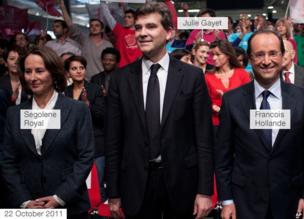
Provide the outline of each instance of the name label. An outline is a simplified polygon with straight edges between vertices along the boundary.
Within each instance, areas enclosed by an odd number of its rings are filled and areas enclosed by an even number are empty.
[[[290,110],[250,110],[250,129],[290,129],[291,118],[290,115]]]
[[[56,109],[58,110],[21,110],[20,115],[21,120],[20,121],[20,128],[23,129],[60,129],[61,127],[61,114],[60,110]]]

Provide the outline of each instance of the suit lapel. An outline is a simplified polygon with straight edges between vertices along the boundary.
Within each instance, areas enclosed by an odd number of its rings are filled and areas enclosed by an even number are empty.
[[[73,85],[71,85],[67,87],[66,88],[64,92],[64,95],[68,97],[73,98]]]
[[[248,126],[251,126],[250,125],[250,110],[253,109],[257,109],[255,101],[255,96],[254,81],[253,81],[246,86],[244,86],[244,93],[245,97],[243,102],[242,100],[242,106],[245,114],[248,119]],[[271,146],[267,146],[267,144],[263,136],[262,130],[258,129],[256,129],[254,130],[265,148],[268,152],[271,152],[272,148]],[[249,128],[251,127],[247,127]]]
[[[132,95],[134,99],[136,107],[136,110],[140,118],[143,128],[145,128],[145,118],[144,105],[143,98],[142,79],[142,67],[141,65],[142,61],[141,59],[137,61],[132,65],[130,67],[130,73],[128,79],[130,87],[131,87]]]
[[[291,127],[292,125],[292,117],[294,111],[295,113],[296,103],[296,98],[294,98],[290,92],[290,89],[288,88],[288,84],[286,84],[281,81],[282,99],[282,109],[289,109],[290,111],[291,121]],[[285,135],[289,130],[285,129],[280,129],[276,138],[275,142],[273,146],[273,149],[277,149],[278,146],[282,140]]]
[[[167,119],[176,95],[179,88],[184,74],[180,65],[177,61],[171,58],[170,57],[170,62],[169,66],[167,79],[165,93],[163,105],[163,110],[162,117],[161,128],[163,128],[165,124]]]
[[[32,134],[31,133],[31,129],[20,129],[20,131],[21,135],[25,142],[27,146],[32,152],[38,156],[39,156],[37,152],[34,139]],[[31,110],[32,108],[32,101],[27,101],[22,109],[27,110]],[[21,123],[21,118],[20,120]],[[18,117],[20,118],[22,117]],[[20,113],[21,115],[21,112]]]
[[[54,109],[59,109],[61,113],[61,119],[60,117],[61,125],[60,129],[47,129],[45,133],[44,137],[42,141],[42,147],[41,149],[42,155],[46,153],[55,139],[55,138],[61,130],[63,127],[63,125],[66,121],[68,117],[70,110],[71,110],[69,104],[68,106],[64,100],[65,97],[63,95],[59,94],[58,97],[58,99],[55,105]]]
[[[302,70],[299,66],[295,65],[294,68],[295,66],[295,85],[299,86],[304,87],[304,72],[302,71],[300,70]]]

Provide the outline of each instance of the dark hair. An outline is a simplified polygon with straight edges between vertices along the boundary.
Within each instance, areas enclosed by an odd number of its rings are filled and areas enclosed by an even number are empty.
[[[243,48],[239,47],[236,47],[234,48],[236,53],[236,57],[238,57],[242,55],[243,56],[243,60],[244,66],[245,68],[248,64],[248,57],[245,50]]]
[[[181,60],[181,58],[187,55],[192,55],[190,51],[186,49],[178,49],[174,50],[171,54],[171,56],[179,60]]]
[[[8,57],[10,52],[13,51],[18,53],[19,55],[19,59],[20,59],[23,53],[23,51],[20,47],[15,45],[10,45],[12,46],[9,46],[7,50],[6,49],[3,55],[4,60],[7,62]]]
[[[58,55],[51,49],[47,47],[43,46],[45,47],[33,47],[33,49],[28,52],[25,56],[21,58],[20,63],[21,75],[20,80],[25,90],[28,94],[32,94],[32,91],[28,87],[26,83],[24,78],[25,66],[24,66],[26,58],[30,55],[36,55],[40,56],[43,60],[45,67],[49,72],[50,73],[53,80],[53,85],[54,89],[58,92],[62,92],[64,91],[66,86],[66,82],[65,73],[62,61]]]
[[[132,14],[135,18],[135,14],[136,14],[135,10],[131,9],[128,9],[124,11],[124,14]]]
[[[280,43],[280,49],[282,54],[286,53],[285,52],[285,50],[283,40],[281,36],[276,32],[271,30],[261,29],[263,30],[259,30],[253,33],[249,39],[248,42],[247,54],[249,58],[251,55],[251,49],[252,51],[251,45],[252,39],[256,36],[261,34],[265,34],[269,35],[272,34],[277,37]]]
[[[107,54],[111,54],[115,56],[117,64],[119,61],[120,63],[121,55],[120,57],[120,53],[116,48],[108,47],[102,51],[101,55],[101,59],[103,59],[103,57]]]
[[[90,19],[89,24],[90,24],[95,21],[99,22],[101,26],[102,30],[104,27],[104,23],[100,20],[96,18],[92,18],[94,19]]]
[[[216,48],[216,47],[224,54],[229,57],[229,61],[230,67],[235,68],[241,67],[241,66],[237,59],[235,50],[229,41],[225,40],[217,40],[213,42],[212,42],[210,46],[210,49]]]
[[[69,70],[71,63],[71,62],[75,61],[80,62],[86,69],[87,63],[87,62],[85,58],[81,56],[74,55],[65,60],[64,65],[65,70],[68,71],[69,71]]]
[[[234,24],[233,19],[231,16],[228,16],[228,21],[230,21],[232,25]]]
[[[149,15],[147,14],[157,13],[161,15],[161,23],[165,30],[169,30],[173,28],[172,16],[170,11],[164,2],[150,2],[145,4],[144,5],[136,10],[135,16],[135,20],[137,20],[140,16]]]
[[[2,49],[6,49],[8,45],[8,43],[5,39],[1,39],[0,37],[0,48]]]
[[[200,11],[197,15],[198,17],[202,17],[201,16],[208,13],[210,16],[211,17],[216,17],[216,14],[214,10],[212,9],[204,9],[200,10]]]
[[[19,32],[17,33],[13,36],[13,40],[15,44],[16,43],[16,39],[17,35],[23,35],[28,43],[29,40],[28,37],[25,33]]]
[[[74,53],[70,52],[65,52],[60,55],[61,58],[66,55],[69,55],[70,57],[76,55]]]
[[[53,23],[61,23],[59,24],[63,27],[61,28],[68,29],[68,26],[66,22],[62,20],[56,19],[58,20],[54,20]]]

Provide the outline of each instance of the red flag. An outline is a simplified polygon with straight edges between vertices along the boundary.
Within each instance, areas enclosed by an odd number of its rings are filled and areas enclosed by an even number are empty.
[[[4,38],[8,38],[19,32],[23,29],[27,29],[28,22],[27,9],[20,9],[12,6],[4,5],[5,6],[0,6],[0,31],[3,35]]]
[[[45,11],[50,15],[60,17],[61,15],[61,13],[57,10],[56,6],[57,4],[57,0],[36,0],[36,3]]]

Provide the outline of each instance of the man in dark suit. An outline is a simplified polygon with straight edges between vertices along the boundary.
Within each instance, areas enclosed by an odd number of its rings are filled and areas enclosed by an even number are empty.
[[[248,52],[255,76],[255,81],[225,94],[220,114],[220,126],[215,149],[215,160],[219,199],[223,201],[222,219],[229,219],[285,219],[294,218],[297,212],[303,213],[304,203],[303,197],[304,175],[303,165],[304,123],[304,102],[302,101],[304,90],[291,84],[284,83],[280,80],[284,51],[284,46],[281,37],[275,32],[265,30],[254,33],[249,41]],[[250,122],[254,121],[249,112],[254,109],[275,110],[285,109],[290,111],[290,129],[250,129]],[[284,114],[287,121],[288,116]]]
[[[106,165],[109,201],[110,210],[113,217],[118,218],[122,216],[121,207],[127,218],[143,218],[147,219],[170,218],[176,219],[181,218],[200,218],[208,214],[211,209],[211,199],[213,183],[213,176],[211,108],[208,94],[201,70],[197,68],[169,57],[165,47],[167,41],[173,37],[173,30],[171,14],[165,4],[152,2],[146,4],[137,11],[135,27],[138,46],[144,54],[143,58],[114,73],[111,79],[108,96],[108,107],[106,139]]]
[[[293,46],[289,40],[283,40],[284,44],[285,52],[283,59],[283,67],[282,76],[284,81],[288,83],[291,83],[304,88],[304,68],[295,64],[293,61],[295,56],[295,52]]]
[[[102,90],[102,94],[105,96],[107,96],[108,89],[109,85],[109,80],[110,82],[111,75],[115,70],[120,60],[120,54],[118,50],[114,48],[110,47],[104,49],[101,54],[101,62],[103,66],[104,70],[104,71],[99,73],[95,75],[91,78],[91,82],[96,84],[100,86]]]

